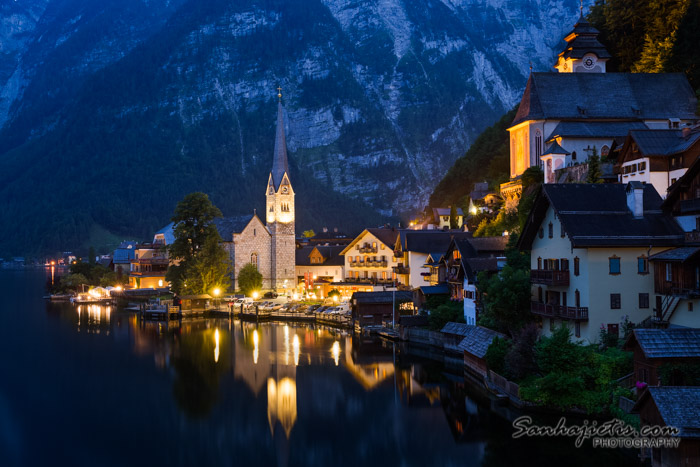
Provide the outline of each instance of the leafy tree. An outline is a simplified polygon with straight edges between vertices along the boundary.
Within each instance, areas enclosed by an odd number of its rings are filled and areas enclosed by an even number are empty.
[[[191,260],[204,245],[210,236],[222,241],[213,222],[215,218],[223,216],[221,211],[213,205],[205,193],[195,192],[187,195],[177,204],[174,214],[171,220],[174,224],[174,232],[175,240],[168,248],[170,258],[174,260],[186,261]]]
[[[77,273],[71,273],[61,277],[60,284],[60,288],[64,291],[77,292],[81,292],[84,285],[90,284],[88,280],[83,274]]]
[[[506,232],[510,233],[519,229],[518,214],[514,211],[508,211],[505,209],[501,209],[496,217],[492,220],[483,219],[474,233],[474,237],[495,236],[500,236]]]
[[[175,239],[168,249],[170,260],[177,262],[170,265],[166,274],[166,278],[171,284],[172,290],[177,293],[210,293],[207,287],[222,286],[221,275],[223,269],[223,263],[227,256],[225,250],[221,247],[216,247],[222,240],[213,222],[215,218],[221,216],[221,211],[213,205],[205,193],[196,192],[187,195],[179,202],[171,219],[174,224],[174,233]],[[204,250],[206,244],[206,251],[202,258],[197,258],[200,252]],[[204,268],[213,268],[208,271]]]
[[[302,235],[305,238],[311,238],[315,236],[316,235],[314,231],[314,230],[309,229],[311,230],[305,230]]]
[[[501,338],[497,336],[492,341],[487,350],[485,357],[486,362],[489,368],[497,373],[504,375],[506,367],[505,363],[505,359],[511,348],[511,342],[507,339]]]
[[[327,296],[330,298],[334,296],[336,296],[340,297],[341,295],[340,291],[337,289],[333,289],[328,292]]]
[[[478,281],[483,294],[484,311],[480,318],[479,324],[513,336],[526,324],[533,319],[530,310],[531,288],[529,270],[516,269],[507,264],[500,273],[490,277],[484,272],[479,273]]]
[[[96,255],[95,248],[91,246],[89,249],[88,258],[88,262],[90,265],[94,265],[96,260]]]
[[[238,277],[238,284],[239,288],[246,296],[250,296],[255,291],[259,291],[262,287],[262,283],[263,279],[262,275],[252,263],[247,263],[240,271]]]
[[[515,336],[512,346],[505,357],[505,365],[507,375],[515,380],[519,380],[535,372],[537,368],[535,356],[535,345],[538,339],[539,332],[537,325],[531,323],[521,329],[519,333]]]
[[[452,204],[450,208],[450,229],[458,229],[459,227],[458,217],[458,213],[456,205]]]
[[[210,235],[206,240],[203,247],[192,260],[190,260],[183,277],[184,281],[183,292],[187,294],[203,294],[207,293],[211,294],[214,289],[227,290],[230,282],[230,275],[231,270],[228,256],[226,251],[215,236]]]
[[[464,317],[463,304],[459,302],[451,301],[446,302],[430,312],[428,319],[430,329],[435,330],[440,330],[443,326],[449,322],[455,322],[464,323],[465,321]]]

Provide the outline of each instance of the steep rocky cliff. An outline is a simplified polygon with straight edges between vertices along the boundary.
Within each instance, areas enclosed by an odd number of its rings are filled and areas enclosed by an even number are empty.
[[[516,104],[530,68],[549,70],[559,42],[578,16],[578,1],[512,0],[235,0],[28,0],[0,5],[0,203],[8,207],[0,212],[0,222],[14,227],[0,230],[0,253],[42,251],[83,244],[94,230],[145,235],[166,222],[177,199],[192,190],[207,191],[226,214],[243,213],[262,205],[266,174],[271,163],[277,86],[283,87],[289,149],[301,228],[335,224],[351,229],[421,207],[437,182],[480,132]]]

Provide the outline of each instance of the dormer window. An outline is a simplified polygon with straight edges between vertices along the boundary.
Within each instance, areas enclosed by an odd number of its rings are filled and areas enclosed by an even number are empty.
[[[676,129],[680,128],[680,119],[676,118],[671,118],[669,119],[669,123],[668,125],[669,129]]]

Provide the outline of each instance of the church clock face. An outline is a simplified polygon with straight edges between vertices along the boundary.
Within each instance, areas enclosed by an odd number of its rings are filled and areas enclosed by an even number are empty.
[[[596,61],[594,57],[588,56],[583,59],[583,66],[587,69],[592,69],[595,65]]]
[[[282,188],[282,192],[283,194],[287,194],[288,193],[288,189],[286,186]]]

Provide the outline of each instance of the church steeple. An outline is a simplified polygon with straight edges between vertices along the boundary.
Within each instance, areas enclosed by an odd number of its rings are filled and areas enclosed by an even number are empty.
[[[275,191],[277,191],[286,173],[289,179],[289,174],[287,153],[284,127],[283,108],[281,98],[281,88],[278,88],[278,107],[277,118],[276,135],[274,149],[273,163],[271,173],[271,182]]]
[[[555,68],[560,72],[594,72],[605,73],[606,63],[611,56],[603,44],[598,41],[599,31],[590,24],[585,18],[583,14],[583,9],[581,6],[581,13],[579,19],[570,33],[566,35],[564,39],[567,43],[564,49],[559,55]]]

